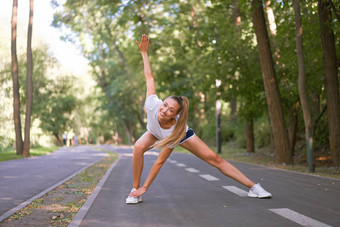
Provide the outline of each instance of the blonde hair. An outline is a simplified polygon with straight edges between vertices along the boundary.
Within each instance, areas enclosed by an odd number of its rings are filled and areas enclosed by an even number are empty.
[[[188,117],[189,106],[189,102],[187,98],[183,96],[170,96],[167,98],[171,98],[176,101],[180,106],[179,113],[178,111],[179,116],[174,129],[171,134],[167,137],[161,140],[155,142],[152,146],[152,147],[157,148],[161,148],[165,146],[173,147],[177,145],[181,140],[185,138],[186,134],[186,129]]]

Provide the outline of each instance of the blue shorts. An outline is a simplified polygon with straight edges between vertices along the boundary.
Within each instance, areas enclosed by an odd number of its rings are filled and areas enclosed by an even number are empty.
[[[196,134],[194,132],[190,127],[186,133],[186,134],[185,138],[181,140],[179,144],[181,144],[188,140],[190,138],[194,136]]]

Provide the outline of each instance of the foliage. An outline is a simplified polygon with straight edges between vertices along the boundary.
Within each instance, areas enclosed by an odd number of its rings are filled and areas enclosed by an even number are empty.
[[[70,128],[73,119],[72,116],[72,111],[77,108],[77,100],[74,95],[75,91],[73,83],[74,78],[70,75],[60,76],[52,72],[56,71],[58,66],[56,60],[48,54],[47,46],[41,45],[41,47],[33,50],[33,62],[34,66],[33,71],[33,97],[32,119],[38,119],[40,123],[39,127],[46,133],[57,138],[66,130]],[[13,125],[11,114],[12,112],[12,87],[9,86],[11,77],[10,70],[10,63],[5,61],[4,67],[1,72],[2,78],[0,85],[4,98],[0,105],[4,105],[4,111],[0,115],[1,119],[4,124],[2,124],[0,138],[1,136],[1,149],[7,148],[14,143],[14,135],[8,132],[14,132]],[[18,56],[19,63],[20,93],[22,105],[21,106],[21,111],[23,114],[25,110],[26,94],[26,67],[24,67],[26,63],[25,56]]]
[[[210,0],[159,0],[149,1],[143,0],[121,1],[95,0],[67,1],[52,0],[55,10],[53,25],[68,31],[62,39],[76,43],[79,41],[83,54],[89,61],[92,76],[98,87],[90,91],[84,91],[81,86],[75,86],[76,78],[67,74],[55,73],[58,67],[55,59],[48,54],[48,48],[43,45],[33,51],[34,67],[34,87],[33,118],[39,120],[41,129],[57,138],[66,131],[85,136],[91,142],[102,142],[115,140],[114,135],[118,134],[122,143],[133,143],[145,130],[145,114],[143,110],[145,88],[142,60],[135,43],[144,33],[149,35],[150,43],[149,56],[155,77],[158,94],[162,99],[172,94],[188,96],[190,103],[190,111],[189,126],[193,128],[198,135],[211,144],[215,144],[215,103],[218,98],[223,102],[222,121],[222,138],[224,142],[237,141],[239,147],[244,147],[244,121],[254,120],[256,147],[265,147],[271,144],[270,128],[267,112],[267,106],[257,51],[257,45],[252,23],[250,2],[244,0],[232,1]],[[294,14],[291,1],[271,1],[270,6],[274,12],[277,34],[269,35],[287,127],[294,124],[294,109],[298,100],[297,80],[298,70],[295,49],[295,31]],[[316,1],[301,1],[301,8],[307,82],[307,93],[312,111],[312,122],[316,124],[314,141],[317,149],[328,149],[328,131],[327,114],[320,114],[326,104],[325,99],[320,29]],[[8,148],[14,141],[14,132],[12,120],[12,96],[9,54],[9,41],[4,41],[1,30],[0,44],[3,48],[0,52],[1,63],[0,96],[0,149]],[[19,74],[21,78],[21,100],[25,104],[25,56],[19,56]],[[334,31],[338,58],[340,53],[340,24],[333,10],[333,22],[331,26]],[[304,138],[303,118],[299,104],[297,113],[298,127],[298,138]],[[241,22],[239,25],[234,25],[235,1],[239,5]],[[230,105],[232,101],[237,103],[236,114],[232,116]],[[338,1],[332,1],[337,10],[340,6]],[[217,80],[222,81],[220,86],[215,85]],[[22,113],[26,107],[22,105]]]
[[[9,90],[10,84],[6,82],[7,83],[0,84],[0,95],[1,99],[0,106],[1,111],[0,118],[0,151],[2,151],[13,144],[15,136],[14,133],[14,125],[12,122],[12,118],[11,114],[12,108],[12,99],[11,95],[6,91]]]
[[[6,60],[10,58],[9,52],[1,51],[0,52],[0,97],[0,152],[12,145],[14,141],[15,135],[14,129],[14,125],[12,121],[12,116],[13,100],[11,90],[12,85],[11,81],[7,80],[3,74],[10,69],[6,69],[5,64]],[[5,38],[3,29],[0,26],[0,43],[1,49],[10,49],[10,44]]]
[[[34,101],[32,113],[32,118],[40,120],[40,127],[43,131],[52,135],[57,138],[65,131],[69,129],[73,120],[72,113],[77,107],[77,100],[75,96],[75,89],[73,83],[75,79],[73,76],[67,75],[63,76],[59,75],[54,75],[54,77],[49,77],[48,73],[49,73],[51,69],[57,66],[55,60],[47,54],[47,51],[43,49],[38,49],[33,52],[34,66],[34,70],[33,74],[34,82]],[[26,88],[25,77],[22,77],[22,87],[24,91]],[[25,103],[25,92],[22,93],[23,103]],[[22,67],[23,72],[26,69]],[[25,75],[24,72],[19,75]]]
[[[231,111],[225,111],[222,117],[223,141],[231,140],[244,141],[243,124],[246,120],[255,120],[257,146],[267,146],[270,142],[270,127],[268,123],[266,99],[260,69],[255,36],[253,29],[249,1],[241,0],[237,1],[240,10],[241,24],[236,26],[233,21],[233,1],[219,1],[168,0],[146,1],[142,0],[113,2],[102,0],[77,2],[69,0],[62,5],[58,4],[58,11],[55,15],[54,26],[70,28],[72,32],[65,36],[65,40],[73,40],[79,38],[84,56],[88,58],[92,67],[92,74],[102,91],[100,99],[100,119],[95,125],[109,125],[113,130],[104,130],[107,138],[112,133],[118,131],[121,136],[127,131],[130,138],[140,134],[145,128],[142,107],[144,96],[143,66],[135,42],[144,32],[151,38],[149,54],[157,85],[159,96],[164,98],[171,94],[186,95],[190,101],[190,117],[189,124],[203,138],[213,141],[215,120],[215,101],[219,98],[226,104],[235,99],[237,103],[237,121],[225,115]],[[290,1],[272,1],[270,6],[274,11],[277,32],[275,36],[270,36],[277,77],[287,125],[294,124],[292,112],[298,99],[297,82],[297,65],[295,49],[295,26],[292,6]],[[313,111],[313,119],[316,120],[325,104],[321,50],[317,9],[317,4],[313,1],[302,1],[302,10],[308,95]],[[336,37],[336,46],[339,47],[339,24],[336,19],[333,27]],[[325,128],[327,122],[323,116],[317,128]],[[327,144],[321,137],[315,139],[323,146]],[[303,123],[302,112],[298,111],[298,120]],[[303,124],[299,124],[298,132],[303,133]],[[221,87],[216,87],[216,80],[221,80]]]

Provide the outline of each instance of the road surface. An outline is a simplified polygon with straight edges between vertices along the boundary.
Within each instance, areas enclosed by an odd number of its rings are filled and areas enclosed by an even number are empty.
[[[215,226],[336,226],[340,226],[340,181],[335,179],[312,176],[254,165],[238,163],[232,163],[252,180],[259,183],[274,195],[272,199],[256,199],[246,197],[248,189],[222,174],[217,170],[191,154],[173,153],[163,167],[148,191],[143,197],[143,202],[136,205],[125,205],[125,199],[131,189],[132,173],[131,158],[133,149],[127,148],[114,148],[110,146],[102,146],[102,148],[120,153],[121,157],[108,177],[94,201],[89,208],[85,216],[80,222],[80,226],[163,226]],[[142,176],[142,184],[146,178],[148,173],[157,156],[158,152],[152,151],[145,154],[144,172]]]
[[[1,221],[12,212],[6,214],[6,213],[35,196],[48,191],[82,169],[100,160],[108,154],[97,150],[91,146],[78,146],[68,148],[64,147],[50,154],[42,156],[0,162],[0,219]]]

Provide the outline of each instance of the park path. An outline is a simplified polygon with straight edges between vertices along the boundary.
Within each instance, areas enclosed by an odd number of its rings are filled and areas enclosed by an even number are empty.
[[[84,169],[105,157],[107,154],[96,149],[92,146],[77,146],[75,147],[63,147],[54,152],[47,155],[40,156],[29,158],[0,162],[0,221],[3,220],[16,210],[28,203],[36,197],[39,197],[52,189]]]
[[[340,199],[339,195],[340,187],[340,181],[336,179],[318,177],[254,165],[239,163],[232,163],[251,179],[262,184],[269,191],[273,194],[273,198],[269,200],[250,199],[246,196],[248,189],[223,175],[218,171],[193,155],[189,154],[173,153],[164,165],[155,181],[143,198],[143,202],[137,205],[125,205],[125,199],[131,188],[132,172],[131,163],[132,151],[131,147],[116,147],[103,144],[100,148],[120,154],[120,158],[113,164],[88,200],[78,213],[70,226],[175,226],[277,226],[340,226]],[[10,211],[40,194],[45,193],[84,169],[105,157],[106,153],[98,151],[94,146],[77,146],[79,147],[63,148],[49,155],[32,158],[0,162],[0,218]],[[142,176],[142,182],[146,179],[148,172],[158,155],[158,151],[150,151],[145,154],[145,170]]]
[[[248,191],[245,187],[225,176],[215,169],[193,155],[189,154],[173,153],[162,168],[158,176],[148,191],[143,197],[143,202],[137,205],[125,205],[125,199],[131,188],[132,173],[131,162],[132,148],[120,148],[104,145],[100,148],[120,153],[120,157],[108,173],[105,181],[91,203],[82,211],[81,218],[77,217],[70,226],[123,226],[191,226],[195,227],[220,226],[316,226],[320,227],[340,226],[340,220],[339,216],[340,210],[339,201],[340,181],[336,179],[318,177],[254,165],[239,163],[232,163],[254,181],[259,182],[269,191],[273,194],[273,198],[263,200],[246,197]],[[159,154],[155,151],[146,152],[142,181],[146,180],[147,174]]]

